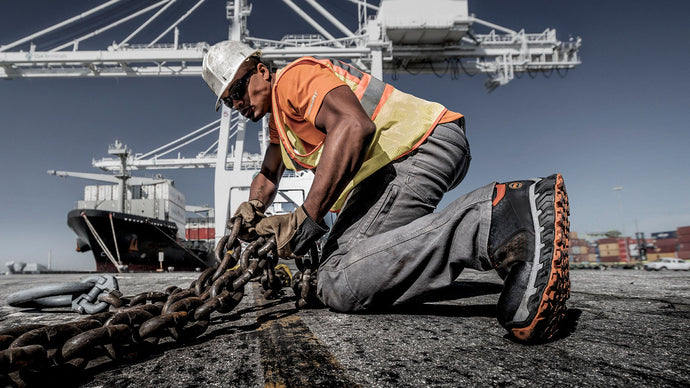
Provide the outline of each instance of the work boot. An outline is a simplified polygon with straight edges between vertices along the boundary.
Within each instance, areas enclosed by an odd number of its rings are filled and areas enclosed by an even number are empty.
[[[504,287],[497,305],[497,317],[500,324],[519,340],[529,342],[549,340],[557,333],[566,311],[566,301],[569,297],[570,290],[568,253],[569,207],[562,175],[557,174],[544,178],[499,184],[495,185],[489,240],[489,255],[492,264],[504,281]]]

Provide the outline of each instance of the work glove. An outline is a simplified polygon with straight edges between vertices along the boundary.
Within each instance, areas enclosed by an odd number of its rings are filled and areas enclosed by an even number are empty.
[[[292,213],[278,215],[265,218],[259,221],[255,229],[257,234],[264,236],[275,235],[278,252],[278,256],[284,259],[295,259],[305,255],[313,244],[329,230],[324,224],[320,225],[311,218],[301,205]]]
[[[265,206],[261,200],[255,199],[249,201],[240,203],[233,216],[228,221],[226,226],[230,229],[232,228],[237,217],[242,217],[242,223],[238,237],[244,240],[253,240],[257,235],[255,229],[256,226],[259,221],[265,218],[264,211]]]

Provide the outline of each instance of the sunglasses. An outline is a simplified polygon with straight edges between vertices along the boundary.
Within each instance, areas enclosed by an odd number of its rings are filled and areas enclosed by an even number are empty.
[[[246,92],[250,77],[256,72],[256,69],[252,69],[246,73],[230,87],[228,96],[221,99],[226,106],[232,109],[234,100],[242,100]]]

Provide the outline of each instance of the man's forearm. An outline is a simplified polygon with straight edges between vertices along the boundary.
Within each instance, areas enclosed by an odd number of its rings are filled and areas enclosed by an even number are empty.
[[[263,211],[272,203],[275,198],[277,194],[278,189],[278,185],[266,177],[263,173],[259,173],[253,180],[251,184],[250,189],[249,200],[259,199],[264,205],[264,209],[260,209]]]
[[[277,195],[279,183],[285,168],[282,162],[280,147],[278,144],[269,144],[265,154],[263,163],[260,171],[252,181],[250,187],[249,200],[259,200],[264,204],[264,208],[259,210],[264,211],[271,204]]]
[[[365,158],[373,131],[369,128],[360,128],[356,126],[354,128],[342,129],[330,132],[324,143],[321,158],[315,174],[315,178],[307,198],[304,203],[304,207],[308,214],[317,222],[321,221],[359,169]]]

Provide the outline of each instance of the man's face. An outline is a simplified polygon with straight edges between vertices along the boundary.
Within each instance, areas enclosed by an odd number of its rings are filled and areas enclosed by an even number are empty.
[[[236,109],[239,113],[255,122],[259,121],[266,113],[270,112],[271,106],[271,76],[266,66],[260,63],[253,67],[248,65],[244,65],[240,68],[235,77],[221,97],[226,106]]]

